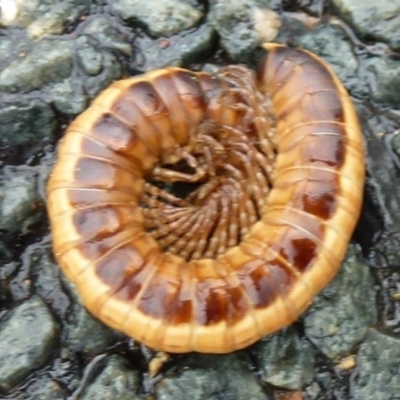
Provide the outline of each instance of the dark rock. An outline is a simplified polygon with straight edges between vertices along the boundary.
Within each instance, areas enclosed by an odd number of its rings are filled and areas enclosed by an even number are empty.
[[[372,100],[383,105],[388,105],[397,108],[400,101],[400,94],[397,89],[400,84],[400,61],[398,60],[392,59],[386,56],[379,57],[374,57],[363,60],[363,69],[361,75],[361,79],[369,85]]]
[[[252,0],[244,2],[240,0],[231,0],[228,7],[226,1],[213,1],[210,5],[210,12],[208,18],[211,24],[219,34],[222,48],[228,53],[231,58],[237,62],[249,62],[249,59],[256,48],[264,41],[272,41],[278,33],[280,22],[278,15],[269,9],[270,1],[260,0]]]
[[[49,97],[54,103],[55,107],[64,114],[77,114],[83,111],[87,107],[89,100],[95,97],[98,93],[109,85],[116,79],[120,78],[122,73],[120,63],[117,56],[110,50],[105,49],[98,45],[96,40],[86,35],[82,35],[73,42],[74,46],[74,57],[76,67],[70,79],[66,79],[61,82],[55,82],[44,89]]]
[[[184,30],[195,27],[203,16],[201,8],[193,6],[191,1],[185,0],[114,0],[109,2],[111,10],[118,14],[123,20],[128,21],[137,20],[146,26],[150,34],[156,36],[164,36],[168,37]]]
[[[10,62],[0,73],[0,91],[8,93],[27,93],[41,88],[49,83],[60,82],[71,74],[72,70],[72,42],[65,40],[41,40],[43,41],[33,42],[31,50],[27,53],[17,59]]]
[[[137,59],[135,68],[144,71],[171,66],[182,66],[182,64],[186,64],[194,62],[201,62],[204,57],[210,54],[215,42],[216,37],[214,29],[210,25],[204,24],[200,28],[190,32],[185,33],[185,35],[175,35],[167,39],[162,39],[154,40],[144,35],[134,40],[137,47]]]
[[[87,94],[86,94],[83,86],[80,81],[72,82],[68,78],[62,82],[54,84],[46,90],[49,94],[50,99],[51,98],[54,105],[57,110],[66,115],[74,115],[78,114],[82,112],[88,107],[89,101]]]
[[[342,18],[351,25],[362,38],[371,40],[371,39],[388,43],[393,49],[400,49],[400,4],[389,0],[382,0],[378,2],[374,0],[365,0],[361,2],[357,0],[333,0],[332,4]]]
[[[376,290],[375,283],[367,266],[363,265],[357,257],[354,246],[350,246],[344,262],[338,275],[314,300],[312,305],[304,316],[305,334],[323,354],[332,359],[346,355],[363,339],[369,327],[375,323],[377,319]]]
[[[360,400],[371,399],[378,400],[395,400],[399,398],[400,388],[400,369],[398,361],[400,357],[400,339],[386,335],[374,329],[370,329],[363,344],[360,347],[357,357],[357,365],[352,375],[350,382],[350,390],[353,400]]]
[[[33,39],[37,39],[44,36],[54,34],[61,34],[64,30],[66,24],[75,22],[83,13],[87,11],[91,3],[90,0],[71,0],[67,1],[49,0],[32,0],[28,2],[3,2],[0,17],[0,26],[7,26],[23,28],[27,28],[28,36]]]
[[[115,80],[121,78],[122,72],[121,66],[118,60],[117,56],[110,52],[104,51],[101,56],[102,64],[101,62],[100,74],[93,76],[88,76],[82,80],[85,90],[87,94],[91,99],[95,97],[99,92],[107,87]],[[81,56],[85,56],[86,52],[81,52]],[[94,52],[90,51],[90,56],[92,56]],[[85,66],[88,68],[88,65]]]
[[[38,369],[48,361],[57,339],[58,331],[58,327],[48,309],[38,295],[23,303],[10,312],[7,320],[3,321],[0,325],[0,390],[7,391],[20,382],[33,371]]]
[[[188,396],[192,400],[202,400],[206,399],[211,400],[227,399],[234,400],[248,399],[257,400],[267,400],[268,398],[261,388],[250,369],[246,361],[237,354],[219,356],[199,354],[195,356],[184,365],[181,365],[176,375],[164,378],[158,384],[156,388],[157,392],[157,400],[187,400]]]
[[[31,226],[42,218],[44,213],[43,207],[37,191],[37,169],[33,167],[28,167],[22,166],[20,167],[10,167],[4,168],[3,182],[0,186],[0,229],[8,232],[14,234],[18,233],[22,235],[26,234]]]
[[[91,355],[95,355],[104,351],[118,340],[124,337],[123,335],[109,328],[94,317],[87,311],[81,303],[77,292],[74,285],[65,279],[64,280],[64,285],[68,290],[72,303],[71,315],[68,319],[66,328],[67,334],[66,341],[69,351],[74,353],[81,352]]]
[[[97,374],[93,381],[84,389],[83,393],[79,398],[82,400],[107,400],[111,399],[122,400],[138,400],[143,397],[136,395],[140,387],[140,379],[139,372],[133,369],[122,356],[113,355],[106,358],[103,363],[101,370]]]
[[[84,23],[79,28],[79,34],[82,36],[86,36],[94,40],[102,50],[107,49],[113,52],[115,51],[129,57],[132,55],[132,46],[130,42],[134,39],[135,36],[127,26],[121,24],[117,19],[105,14],[95,14],[88,17]]]
[[[264,339],[255,345],[251,350],[254,359],[257,365],[262,371],[262,380],[274,386],[290,390],[300,389],[305,383],[312,378],[314,366],[314,352],[311,344],[305,340],[300,338],[293,328],[288,328]]]
[[[46,303],[51,305],[52,310],[56,313],[60,320],[65,321],[68,309],[70,306],[70,301],[68,297],[64,292],[60,279],[61,273],[59,266],[54,261],[51,255],[51,250],[48,238],[45,239],[47,240],[28,246],[22,256],[23,263],[29,267],[30,274],[32,281],[32,285],[34,293],[39,294],[46,302]]]
[[[396,165],[393,161],[393,152],[388,150],[388,144],[382,138],[382,132],[392,129],[381,113],[370,114],[365,107],[359,107],[359,113],[362,118],[367,152],[367,159],[366,163],[367,175],[365,190],[364,203],[356,235],[363,244],[364,251],[373,266],[377,267],[396,266],[400,265],[398,256],[400,249],[400,215],[398,211],[400,207],[400,179]]]
[[[54,113],[50,107],[43,101],[37,98],[26,97],[17,99],[13,101],[0,101],[0,145],[23,151],[22,158],[30,157],[52,141],[56,123]]]
[[[47,376],[42,376],[32,380],[34,381],[27,386],[12,393],[12,400],[64,400],[66,397],[66,393],[64,389],[54,380]]]

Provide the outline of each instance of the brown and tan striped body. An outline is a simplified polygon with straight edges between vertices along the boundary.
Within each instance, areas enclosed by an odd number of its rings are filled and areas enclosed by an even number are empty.
[[[262,337],[292,323],[310,304],[313,298],[337,273],[360,212],[364,179],[364,159],[361,133],[354,108],[346,91],[334,73],[322,60],[307,52],[272,44],[264,46],[270,51],[257,72],[258,89],[270,95],[277,122],[276,157],[272,186],[261,208],[260,217],[243,235],[238,243],[215,257],[188,259],[162,249],[156,239],[146,231],[144,214],[140,202],[146,178],[166,154],[172,154],[177,148],[188,145],[193,129],[207,117],[223,124],[233,124],[238,117],[238,111],[213,103],[213,96],[218,84],[210,75],[173,68],[151,72],[141,76],[116,82],[103,92],[88,109],[70,125],[59,148],[57,162],[48,184],[48,205],[55,255],[63,271],[76,285],[86,307],[104,323],[127,334],[154,349],[177,353],[190,351],[224,353],[245,347]]]

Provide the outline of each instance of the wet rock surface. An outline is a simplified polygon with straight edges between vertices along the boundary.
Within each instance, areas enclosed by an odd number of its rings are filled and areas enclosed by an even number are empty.
[[[290,390],[299,389],[312,378],[315,364],[315,351],[310,343],[299,336],[299,334],[294,328],[288,328],[262,340],[251,349],[254,360],[261,371],[262,381],[274,386]]]
[[[69,295],[73,300],[73,304],[67,324],[68,334],[67,332],[66,343],[70,351],[74,353],[80,352],[85,354],[94,355],[102,353],[119,340],[123,339],[123,335],[109,328],[96,319],[84,308],[79,299],[75,287],[65,279],[63,279],[64,284],[67,289]]]
[[[5,149],[10,149],[10,151],[3,151],[0,157],[0,161],[21,162],[25,161],[42,150],[46,145],[52,142],[54,135],[56,126],[55,115],[50,106],[41,99],[36,97],[28,97],[9,98],[1,96],[0,101],[0,146]]]
[[[212,54],[214,40],[216,37],[216,33],[213,27],[208,24],[204,24],[197,29],[193,30],[182,35],[174,35],[168,38],[162,38],[158,40],[154,40],[147,35],[143,35],[137,38],[135,42],[137,46],[137,61],[136,68],[142,72],[153,69],[162,68],[168,66],[182,66],[186,64],[199,62]]]
[[[0,327],[0,390],[7,391],[22,381],[29,373],[42,367],[51,356],[52,351],[57,339],[58,327],[56,322],[51,315],[47,307],[39,297],[35,296],[14,309],[10,314],[7,320],[1,322]]]
[[[66,40],[62,45],[56,46],[56,42],[52,40],[43,40],[31,44],[31,49],[26,53],[22,53],[19,58],[9,63],[0,73],[0,91],[7,93],[24,93],[33,91],[41,88],[49,83],[58,82],[64,79],[70,75],[72,70],[72,44]]]
[[[400,342],[399,338],[392,337],[376,330],[371,329],[368,333],[364,342],[360,347],[357,357],[357,366],[354,371],[351,378],[351,394],[355,400],[359,400],[372,398],[378,400],[396,400],[400,391],[400,379],[398,362],[395,361],[400,357]]]
[[[9,166],[3,168],[5,180],[4,185],[0,187],[0,229],[16,235],[19,232],[27,232],[33,224],[43,218],[44,205],[41,201],[38,191],[37,177],[38,173],[36,168],[32,167],[13,167]]]
[[[195,2],[184,0],[179,1],[171,0],[149,0],[145,1],[137,0],[119,0],[115,1],[109,1],[111,11],[117,13],[123,20],[128,21],[137,20],[144,24],[151,36],[170,36],[179,32],[195,27],[203,16],[203,8],[199,5],[195,6]]]
[[[365,81],[370,87],[370,94],[372,100],[379,103],[388,105],[397,109],[400,101],[400,94],[396,89],[400,84],[400,71],[399,62],[393,59],[389,56],[382,56],[380,57],[374,57],[370,58],[365,61],[363,74]]]
[[[0,26],[5,26],[21,28],[26,28],[27,36],[34,40],[44,36],[54,34],[62,34],[65,28],[65,24],[76,22],[84,13],[88,11],[91,4],[91,0],[70,0],[66,1],[50,0],[32,0],[27,2],[8,0],[3,0],[1,3]]]
[[[392,49],[400,49],[400,39],[399,35],[400,25],[400,4],[389,0],[383,0],[378,3],[373,0],[366,0],[362,2],[355,0],[333,0],[332,2],[336,8],[339,15],[355,29],[363,39],[387,42]]]
[[[225,1],[216,1],[210,3],[209,21],[219,34],[221,47],[226,51],[231,58],[237,62],[246,62],[251,55],[260,43],[264,41],[273,41],[278,33],[280,25],[280,17],[272,11],[269,6],[269,1],[252,0],[244,2],[239,0],[234,0],[229,2],[229,8]]]
[[[249,368],[247,360],[239,355],[234,354],[225,356],[203,355],[198,355],[187,362],[183,363],[179,369],[178,373],[164,378],[157,385],[157,396],[158,400],[183,400],[188,398],[187,387],[191,387],[191,392],[190,397],[196,400],[215,398],[216,399],[220,398],[235,399],[250,398],[256,400],[264,400],[268,399],[267,395],[263,392],[255,377]]]
[[[103,360],[96,377],[90,385],[83,389],[80,399],[85,400],[106,400],[110,399],[127,400],[139,400],[143,398],[141,395],[134,396],[140,390],[140,376],[139,371],[133,370],[124,358],[116,355],[112,355]]]
[[[374,325],[377,320],[377,295],[376,285],[369,268],[358,259],[354,247],[350,246],[347,256],[338,275],[316,298],[304,317],[305,334],[309,339],[323,354],[332,359],[338,358],[349,354],[364,337],[369,327]]]
[[[400,286],[400,144],[398,132],[400,128],[399,95],[400,37],[398,4],[386,2],[336,0],[329,10],[319,1],[293,3],[262,0],[231,1],[229,8],[224,1],[169,0],[161,1],[112,1],[0,0],[0,163],[0,397],[8,400],[61,399],[77,395],[84,399],[149,399],[274,399],[278,390],[300,390],[306,400],[397,399],[399,391],[398,350]],[[195,70],[239,62],[255,66],[258,43],[272,39],[293,46],[306,48],[320,55],[331,65],[354,97],[362,122],[367,153],[367,178],[363,210],[354,238],[360,252],[351,247],[339,276],[319,295],[310,309],[296,324],[238,353],[220,356],[197,355],[173,356],[159,367],[155,377],[149,375],[149,355],[140,346],[100,323],[82,307],[72,285],[62,275],[52,256],[48,224],[43,207],[45,182],[55,156],[55,147],[70,119],[85,109],[93,97],[115,79],[170,65],[176,65]]]
[[[48,377],[40,378],[31,384],[25,389],[24,393],[16,394],[13,400],[22,400],[26,399],[39,400],[51,400],[55,399],[60,400],[66,398],[66,393],[64,389],[55,381]]]

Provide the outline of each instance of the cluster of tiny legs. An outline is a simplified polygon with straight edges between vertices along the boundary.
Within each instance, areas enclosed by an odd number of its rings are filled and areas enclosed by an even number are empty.
[[[184,198],[174,195],[150,182],[145,182],[142,202],[146,228],[164,250],[180,256],[187,260],[206,258],[215,258],[238,244],[248,232],[253,224],[259,219],[269,191],[272,185],[273,166],[276,155],[274,141],[275,136],[271,105],[268,103],[269,97],[258,90],[254,72],[239,66],[229,66],[214,74],[218,84],[218,92],[212,93],[212,99],[220,110],[218,119],[206,115],[203,121],[190,132],[188,143],[184,146],[165,154],[161,157],[160,164],[168,165],[172,168],[156,167],[152,169],[149,179],[157,183],[186,183],[185,189],[193,188]],[[192,171],[184,173],[182,169]]]

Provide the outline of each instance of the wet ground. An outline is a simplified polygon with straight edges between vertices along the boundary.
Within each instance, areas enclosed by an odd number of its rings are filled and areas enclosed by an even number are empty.
[[[240,0],[224,1],[169,0],[113,1],[0,0],[0,225],[0,399],[74,399],[224,399],[391,400],[400,399],[400,136],[400,2],[347,0],[319,1]],[[330,63],[353,96],[362,123],[367,153],[367,177],[362,214],[342,269],[338,276],[317,298],[305,315],[292,326],[255,344],[246,350],[223,356],[188,354],[159,360],[154,353],[94,320],[80,304],[74,288],[61,274],[52,256],[44,192],[45,183],[55,157],[56,146],[70,120],[85,109],[92,98],[115,79],[170,65],[176,65],[195,70],[212,70],[221,65],[242,63],[252,67],[256,66],[259,43],[273,41],[311,50]]]

